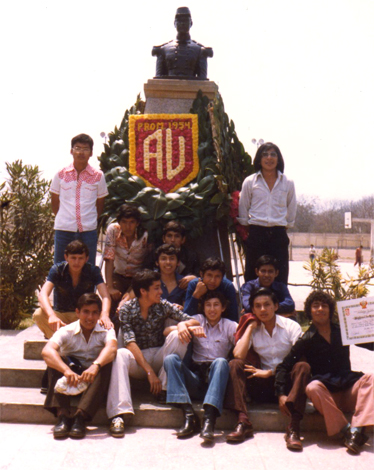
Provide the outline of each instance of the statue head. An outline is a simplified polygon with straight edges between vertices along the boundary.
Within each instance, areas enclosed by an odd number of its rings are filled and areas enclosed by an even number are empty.
[[[188,7],[179,7],[176,12],[174,24],[179,34],[180,33],[188,33],[192,25],[192,20],[190,11]]]

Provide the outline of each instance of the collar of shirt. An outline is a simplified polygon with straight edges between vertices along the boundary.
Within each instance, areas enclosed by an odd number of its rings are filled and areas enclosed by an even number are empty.
[[[273,281],[273,282],[267,289],[273,290],[277,288],[278,287],[280,283],[277,281]],[[261,287],[259,278],[258,278],[253,281],[253,285],[256,290],[260,288]]]
[[[175,272],[175,277],[177,284],[179,283],[179,281],[185,276],[183,276],[177,272]],[[165,283],[164,283],[161,278],[161,284],[166,287]],[[178,284],[177,286],[178,288]]]
[[[257,172],[255,176],[255,180],[253,181],[257,181],[260,177],[264,182],[266,187],[268,187],[261,171],[261,170]],[[274,188],[278,183],[278,182],[282,180],[284,175],[278,169],[277,171],[277,177],[276,181],[274,185]]]
[[[216,325],[212,326],[210,324],[208,320],[205,316],[201,314],[202,318],[201,319],[201,327],[202,325],[205,331],[217,329],[220,331],[218,332],[222,332],[223,324],[222,317],[220,320]]]
[[[284,329],[285,327],[284,323],[283,325],[282,317],[276,314],[275,317],[276,319],[275,326],[272,333],[274,334],[277,328],[278,327]],[[263,334],[266,334],[270,336],[265,327],[264,323],[261,323],[260,327]]]
[[[66,262],[60,263],[63,264],[61,273],[63,278],[69,278],[72,280],[69,270],[68,262],[64,261]],[[78,284],[80,284],[83,278],[87,276],[89,270],[91,265],[88,263],[86,263],[83,267],[81,272]]]
[[[73,334],[76,335],[80,334],[82,331],[82,335],[83,333],[81,326],[80,321],[77,321],[75,327],[74,325],[74,330]],[[92,333],[103,332],[107,331],[97,322],[93,330],[92,329]]]
[[[136,242],[138,241],[138,237],[136,231],[135,233],[135,237],[130,247],[129,246],[126,238],[122,232],[120,228],[117,237],[117,241],[120,240],[121,240],[125,248],[125,249],[129,251],[133,246],[134,242]]]
[[[318,331],[318,330],[314,324],[312,323],[307,331],[310,338],[311,338],[317,334],[319,334]],[[330,321],[331,332],[331,336],[335,335],[335,334],[337,331],[340,335],[340,327],[338,324],[331,322]]]
[[[87,166],[83,169],[81,173],[83,173],[87,171],[90,175],[94,175],[95,174],[95,170],[91,165],[87,164]],[[77,174],[78,174],[77,170],[75,168],[73,163],[72,163],[66,168],[66,172],[74,172]]]
[[[141,319],[145,322],[149,322],[152,320],[152,316],[154,315],[158,316],[160,308],[162,308],[162,299],[160,303],[158,303],[152,304],[148,309],[148,314],[146,319],[145,320],[141,314],[141,308],[139,300],[136,296],[135,298],[128,301],[132,314]]]
[[[259,278],[258,278],[254,280],[253,283],[254,288],[256,289],[260,288],[260,283]]]

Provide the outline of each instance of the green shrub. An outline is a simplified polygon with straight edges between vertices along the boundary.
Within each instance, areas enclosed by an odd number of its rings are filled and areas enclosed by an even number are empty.
[[[338,301],[360,298],[368,295],[369,291],[368,286],[374,275],[374,271],[373,266],[365,267],[360,268],[357,276],[353,277],[343,278],[340,267],[337,262],[338,256],[335,250],[324,248],[321,254],[303,266],[312,275],[311,287],[314,289],[320,289],[325,291]]]
[[[50,182],[42,179],[38,166],[23,165],[21,159],[11,163],[6,163],[6,168],[9,176],[0,186],[1,222],[0,237],[1,280],[0,291],[1,313],[1,329],[13,329],[18,327],[21,321],[32,313],[36,306],[37,301],[36,290],[42,285],[51,266],[53,257],[52,253],[54,232],[53,227],[53,220],[50,202],[49,189]]]
[[[231,193],[240,190],[244,178],[254,171],[251,158],[238,138],[233,121],[226,114],[221,96],[217,95],[213,103],[199,91],[190,112],[198,115],[199,137],[198,155],[199,159],[199,172],[194,180],[173,192],[165,194],[161,189],[147,186],[143,180],[129,172],[129,144],[128,131],[130,114],[144,114],[144,104],[138,95],[136,103],[125,114],[119,127],[109,134],[109,141],[104,146],[104,150],[99,158],[101,170],[105,173],[109,194],[105,201],[105,207],[100,219],[100,228],[104,230],[115,219],[118,208],[126,201],[137,205],[141,213],[141,224],[148,232],[149,240],[156,243],[162,240],[162,227],[170,220],[177,219],[186,227],[189,239],[198,239],[203,236],[205,226],[219,221],[227,225],[230,232],[235,232],[234,222],[230,215]],[[237,240],[241,242],[241,238],[237,235]]]

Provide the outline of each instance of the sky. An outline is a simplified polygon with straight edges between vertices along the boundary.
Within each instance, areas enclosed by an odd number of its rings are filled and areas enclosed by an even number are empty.
[[[101,154],[104,140],[99,133],[109,133],[120,123],[126,109],[132,106],[140,92],[144,99],[143,85],[155,75],[155,58],[151,56],[152,47],[175,38],[174,17],[177,6],[189,6],[192,16],[191,38],[214,49],[214,57],[208,60],[208,77],[217,83],[230,119],[234,121],[238,136],[249,154],[254,156],[257,148],[251,139],[271,141],[279,146],[284,158],[286,175],[295,181],[297,194],[307,198],[356,200],[374,193],[374,163],[368,143],[374,125],[374,0],[368,0],[203,0],[175,1],[65,0],[14,0],[2,3],[0,37],[3,48],[0,54],[3,69],[0,92],[0,142],[1,148],[0,181],[7,177],[4,163],[22,159],[23,163],[38,165],[48,180],[62,167],[70,163],[70,139],[80,132],[91,134],[95,142],[91,165],[98,167],[97,156]]]

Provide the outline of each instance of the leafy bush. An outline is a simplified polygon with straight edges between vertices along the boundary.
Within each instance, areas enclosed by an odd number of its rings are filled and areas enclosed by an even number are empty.
[[[310,272],[313,278],[310,285],[314,289],[320,289],[324,290],[332,296],[337,301],[346,300],[364,297],[369,293],[367,286],[374,275],[374,270],[371,265],[369,268],[361,267],[356,278],[351,277],[344,279],[337,261],[338,257],[336,251],[332,249],[325,248],[322,252],[320,256],[316,256],[316,259],[304,265],[304,269]]]
[[[213,103],[199,91],[190,112],[198,115],[199,129],[199,140],[198,153],[200,169],[195,179],[187,185],[171,193],[166,194],[159,188],[147,187],[142,179],[129,173],[129,149],[128,128],[130,114],[144,114],[144,104],[138,95],[136,103],[125,114],[119,127],[109,134],[109,143],[104,145],[104,151],[99,158],[101,168],[105,174],[109,195],[106,199],[104,211],[100,219],[100,227],[104,230],[115,217],[119,206],[125,202],[130,202],[137,205],[141,213],[142,227],[148,231],[149,239],[154,242],[161,239],[163,226],[170,220],[177,219],[186,227],[189,239],[197,239],[203,235],[204,226],[219,221],[228,226],[231,233],[235,231],[234,221],[230,216],[231,193],[240,189],[243,181],[253,170],[251,158],[246,152],[236,133],[234,124],[225,113],[222,98],[218,94]]]
[[[52,263],[53,233],[53,220],[49,196],[49,188],[50,182],[42,179],[38,166],[23,165],[21,160],[5,164],[9,177],[0,186],[1,222],[0,242],[1,276],[0,294],[1,310],[1,329],[12,329],[17,328],[22,320],[31,314],[35,308],[37,299],[36,291],[44,281]]]

